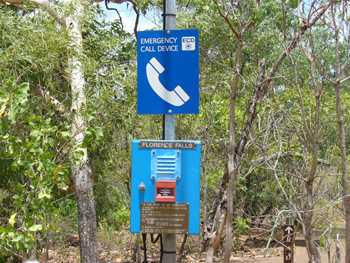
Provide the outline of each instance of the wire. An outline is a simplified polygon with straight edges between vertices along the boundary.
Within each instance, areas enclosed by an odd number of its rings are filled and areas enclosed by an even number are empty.
[[[144,257],[144,262],[148,263],[147,262],[147,251],[146,244],[147,234],[142,234],[143,242]]]
[[[161,249],[160,250],[161,254],[159,263],[160,262],[161,263],[163,258],[163,248],[162,235],[160,234],[159,233],[155,240],[154,239],[153,234],[151,234],[151,241],[153,244],[157,242],[160,238]],[[147,263],[147,249],[146,244],[147,234],[142,234],[143,242],[144,258],[144,262]],[[167,253],[173,253],[171,252],[164,252]]]

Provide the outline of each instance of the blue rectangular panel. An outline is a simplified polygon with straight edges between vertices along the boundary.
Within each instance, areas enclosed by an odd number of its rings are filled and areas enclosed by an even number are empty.
[[[184,114],[199,113],[199,34],[197,29],[191,29],[189,30],[138,31],[138,56],[137,60],[138,68],[138,114]]]
[[[176,181],[176,203],[189,203],[189,234],[199,234],[200,218],[200,184],[201,142],[197,141],[161,141],[133,140],[132,145],[132,164],[131,187],[131,205],[130,228],[131,232],[140,233],[141,202],[155,202],[155,184],[156,180],[172,180]],[[154,147],[144,148],[141,147],[142,142],[151,142]],[[171,148],[157,148],[161,143]],[[139,185],[144,185],[145,189],[143,192],[139,190]]]

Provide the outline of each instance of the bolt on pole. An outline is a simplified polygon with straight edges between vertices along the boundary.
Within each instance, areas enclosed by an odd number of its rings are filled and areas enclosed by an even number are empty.
[[[176,0],[164,0],[163,5],[163,30],[172,30],[176,29]],[[163,263],[176,263],[176,234],[163,234]],[[165,114],[163,118],[163,140],[175,140],[175,114]]]

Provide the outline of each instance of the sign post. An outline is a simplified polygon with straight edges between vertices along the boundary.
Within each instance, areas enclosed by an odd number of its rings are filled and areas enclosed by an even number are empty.
[[[137,61],[138,73],[138,90],[137,94],[138,114],[163,114],[163,141],[133,141],[132,168],[131,213],[131,232],[154,233],[162,234],[163,246],[163,262],[170,263],[176,263],[176,234],[199,234],[200,174],[200,142],[190,141],[175,141],[175,114],[199,114],[199,34],[197,29],[181,30],[176,30],[176,0],[163,0],[163,31],[147,31],[139,32],[137,41],[138,55]]]
[[[293,263],[294,247],[293,241],[294,231],[294,225],[284,225],[284,240],[283,238],[284,244],[284,263]]]
[[[163,24],[164,30],[171,30],[176,29],[176,0],[164,0],[163,13],[164,17]],[[176,261],[176,234],[163,234],[163,249],[166,253],[164,255],[164,262],[175,263]],[[175,140],[175,114],[165,114],[163,118],[163,140]]]

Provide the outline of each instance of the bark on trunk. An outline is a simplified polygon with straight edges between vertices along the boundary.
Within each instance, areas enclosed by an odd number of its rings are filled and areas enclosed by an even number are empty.
[[[72,156],[77,152],[84,153],[81,159],[77,164],[75,160],[71,159],[72,167],[72,175],[75,186],[78,206],[79,232],[80,244],[81,262],[88,263],[95,263],[99,262],[97,234],[97,224],[96,219],[95,202],[93,192],[92,173],[88,159],[86,148],[80,148],[85,136],[86,122],[84,114],[86,108],[85,83],[81,62],[78,56],[82,54],[82,34],[78,18],[82,17],[83,11],[83,5],[78,5],[73,19],[69,19],[67,24],[70,37],[70,43],[77,55],[73,57],[69,60],[71,73],[70,77],[72,97],[72,101],[71,110],[73,115],[72,130],[73,137]]]
[[[314,236],[312,233],[312,226],[313,210],[314,206],[313,201],[313,182],[309,183],[306,183],[307,197],[308,204],[308,208],[306,212],[305,221],[305,238],[307,250],[309,258],[309,263],[319,263],[321,262],[320,258],[320,254],[315,244],[315,241]]]
[[[222,177],[221,183],[219,187],[218,186],[218,191],[215,198],[211,208],[209,212],[208,217],[205,224],[206,226],[204,229],[203,240],[204,244],[204,248],[207,246],[209,238],[214,229],[215,219],[216,214],[219,206],[222,201],[226,186],[228,178],[228,174],[229,173],[225,172]]]
[[[304,130],[306,133],[312,145],[312,151],[313,158],[310,170],[308,174],[308,177],[305,181],[305,186],[307,194],[307,209],[305,213],[304,228],[304,235],[305,241],[310,263],[312,262],[319,263],[321,262],[320,254],[316,246],[315,242],[315,238],[312,231],[312,225],[314,205],[314,198],[313,187],[317,172],[318,163],[319,145],[320,114],[320,89],[315,79],[314,68],[314,63],[310,55],[304,50],[304,54],[308,60],[310,64],[310,68],[311,76],[313,82],[314,94],[316,104],[315,113],[315,125],[314,132],[311,131],[308,123],[306,119],[305,106],[302,92],[298,82],[299,77],[298,76],[294,61],[290,55],[288,54],[292,63],[294,72],[294,76],[299,93],[300,100],[301,104],[301,111]],[[307,166],[308,161],[304,161]],[[302,138],[299,142],[303,143]],[[308,157],[303,157],[306,159]]]
[[[343,190],[344,203],[345,217],[346,224],[345,231],[346,235],[345,236],[345,262],[348,263],[350,262],[350,206],[349,187],[349,183],[347,167],[346,141],[345,131],[343,118],[342,116],[340,86],[338,83],[335,87],[336,95],[336,105],[339,127],[339,132],[341,148],[342,166]]]
[[[332,8],[333,23],[335,36],[335,63],[336,77],[334,86],[336,94],[336,109],[339,127],[339,132],[341,153],[342,167],[343,191],[343,196],[345,215],[346,226],[345,227],[345,262],[350,263],[350,208],[349,185],[348,171],[347,168],[346,137],[343,116],[342,118],[341,95],[341,91],[340,78],[342,73],[341,64],[341,55],[339,50],[340,40],[339,31],[340,33],[342,20],[340,20],[338,27],[336,21],[339,19],[336,10]]]
[[[254,92],[249,104],[249,110],[246,122],[244,129],[236,146],[233,153],[229,153],[229,157],[228,168],[230,176],[229,179],[229,184],[227,190],[227,212],[226,235],[226,244],[225,251],[224,262],[229,262],[231,253],[232,242],[232,233],[233,211],[234,185],[236,181],[237,176],[239,167],[242,161],[242,158],[247,141],[251,130],[251,126],[256,116],[256,106],[258,105],[260,92],[265,74],[265,58],[259,62],[258,71]]]
[[[339,232],[336,237],[336,252],[335,259],[335,263],[340,263],[341,255],[339,243]]]
[[[228,187],[226,191],[227,201],[227,208],[226,231],[226,240],[224,260],[225,263],[229,262],[231,253],[232,233],[233,211],[234,185],[236,180],[240,159],[235,157],[235,110],[237,91],[242,63],[242,51],[243,45],[242,38],[239,36],[238,41],[236,57],[236,69],[234,81],[232,87],[231,93],[230,112],[230,126],[229,139],[228,162],[228,168],[229,182]]]
[[[221,237],[225,226],[226,218],[226,206],[224,205],[218,224],[218,227],[216,231],[212,233],[210,237],[209,238],[208,250],[207,253],[205,263],[213,263],[213,259],[215,252],[216,249],[220,243]]]
[[[88,263],[95,263],[99,262],[99,257],[97,243],[97,228],[96,223],[95,202],[93,194],[92,179],[92,173],[88,161],[78,165],[74,165],[73,170],[73,177],[76,190],[76,195],[78,206],[78,215],[79,237],[80,242],[81,262]]]

